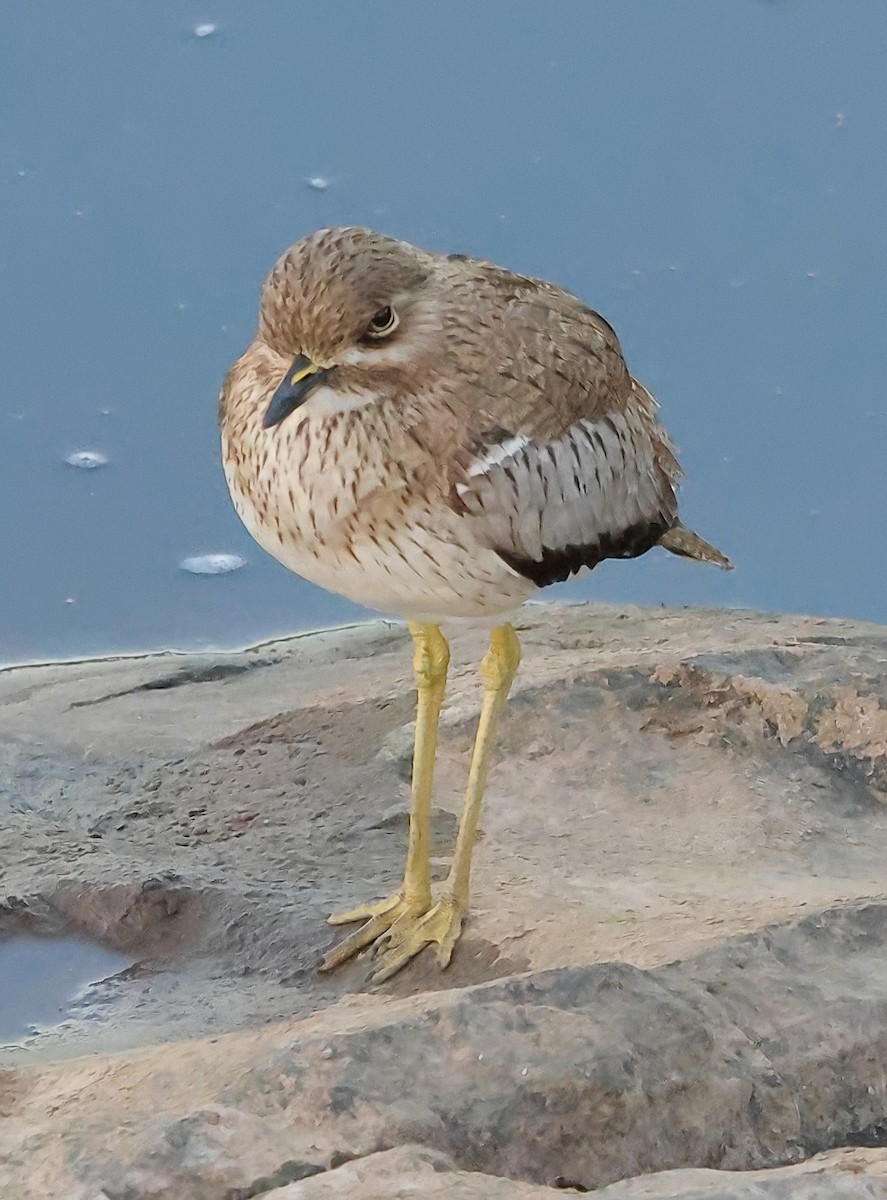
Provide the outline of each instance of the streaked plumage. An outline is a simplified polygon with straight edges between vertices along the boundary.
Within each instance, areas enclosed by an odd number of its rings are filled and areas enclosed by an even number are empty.
[[[431,254],[362,228],[322,230],[298,242],[279,260],[265,284],[256,339],[227,375],[219,403],[223,458],[234,505],[256,540],[297,574],[360,603],[411,618],[414,637],[446,617],[497,616],[511,612],[537,589],[608,558],[635,557],[659,544],[682,556],[729,565],[725,557],[679,523],[675,489],[681,472],[651,394],[628,373],[616,335],[606,322],[566,290],[464,256]],[[389,967],[410,923],[402,912],[381,931],[387,938]],[[514,656],[506,639],[499,648],[509,663]]]

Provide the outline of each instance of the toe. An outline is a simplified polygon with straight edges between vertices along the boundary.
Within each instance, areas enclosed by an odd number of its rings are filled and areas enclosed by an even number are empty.
[[[379,984],[387,980],[431,944],[437,943],[437,960],[442,968],[449,964],[455,944],[460,935],[463,917],[462,912],[450,904],[438,905],[418,919],[412,914],[405,914],[395,922],[387,932],[380,948],[382,952],[370,979],[373,984]]]
[[[436,959],[438,964],[441,969],[445,969],[449,964],[451,960],[456,940],[455,936],[444,941],[438,946],[436,953]]]
[[[360,921],[368,921],[386,914],[402,904],[400,895],[396,895],[374,903],[358,906],[353,909],[331,914],[328,918],[329,925],[337,925],[353,923]]]
[[[442,969],[446,968],[450,963],[455,945],[461,934],[464,915],[457,907],[450,907],[445,912],[444,928],[438,940],[438,945],[436,953],[437,962]]]
[[[373,917],[330,950],[324,957],[318,969],[321,972],[328,972],[345,962],[382,936],[389,927],[393,919],[390,914],[384,913]]]
[[[427,941],[407,945],[401,945],[397,948],[386,950],[381,956],[377,965],[370,976],[369,982],[373,984],[381,984],[390,978],[400,970],[427,945]]]

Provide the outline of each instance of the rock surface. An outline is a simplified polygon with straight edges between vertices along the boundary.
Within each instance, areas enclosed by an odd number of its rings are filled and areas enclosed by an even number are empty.
[[[89,989],[61,1025],[5,1049],[0,1089],[0,1195],[78,1200],[167,1200],[426,1195],[526,1197],[600,1188],[602,1197],[887,1196],[881,1145],[887,1143],[887,630],[855,622],[739,613],[531,605],[526,611],[523,665],[506,719],[476,855],[473,917],[446,974],[422,958],[381,989],[367,990],[362,961],[328,978],[315,975],[316,961],[333,940],[326,913],[391,891],[403,864],[413,698],[406,631],[382,622],[264,645],[239,654],[171,655],[14,669],[0,673],[0,817],[4,847],[0,934],[78,932],[131,954],[133,967]],[[451,846],[479,697],[476,669],[484,635],[470,630],[457,634],[437,779],[436,851],[443,872]]]
[[[796,1200],[839,1200],[843,1198],[881,1197],[887,1194],[887,1152],[855,1149],[825,1153],[796,1166],[734,1175],[714,1170],[680,1170],[664,1172],[607,1186],[593,1193],[597,1200]],[[576,1189],[555,1189],[511,1181],[480,1173],[459,1171],[450,1158],[422,1147],[409,1146],[372,1154],[301,1182],[288,1185],[272,1193],[274,1200],[329,1200],[346,1196],[369,1200],[405,1200],[409,1197],[446,1197],[450,1200],[554,1200]]]

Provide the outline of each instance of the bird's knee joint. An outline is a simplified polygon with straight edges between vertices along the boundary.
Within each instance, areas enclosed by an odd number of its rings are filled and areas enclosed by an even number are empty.
[[[490,647],[481,664],[481,672],[485,687],[491,690],[509,689],[521,661],[520,645],[516,634],[511,625],[495,628],[492,635]]]
[[[420,689],[438,686],[446,680],[450,657],[448,643],[436,626],[423,626],[413,632],[415,645],[414,668],[417,685]]]
[[[416,681],[419,688],[432,688],[441,684],[446,680],[448,664],[448,656],[429,657],[420,659],[418,655],[414,664]]]
[[[517,665],[508,665],[504,664],[489,654],[481,663],[481,674],[486,690],[496,691],[507,690],[510,686],[516,673]]]

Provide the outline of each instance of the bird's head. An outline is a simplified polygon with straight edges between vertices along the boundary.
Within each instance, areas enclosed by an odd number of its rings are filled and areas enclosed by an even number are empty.
[[[362,228],[335,228],[318,231],[295,243],[279,260],[263,285],[258,336],[288,367],[262,418],[267,428],[278,424],[320,390],[333,389],[343,407],[352,407],[375,393],[409,364],[414,373],[439,325],[434,288],[429,286],[434,272],[435,257],[412,246]]]

